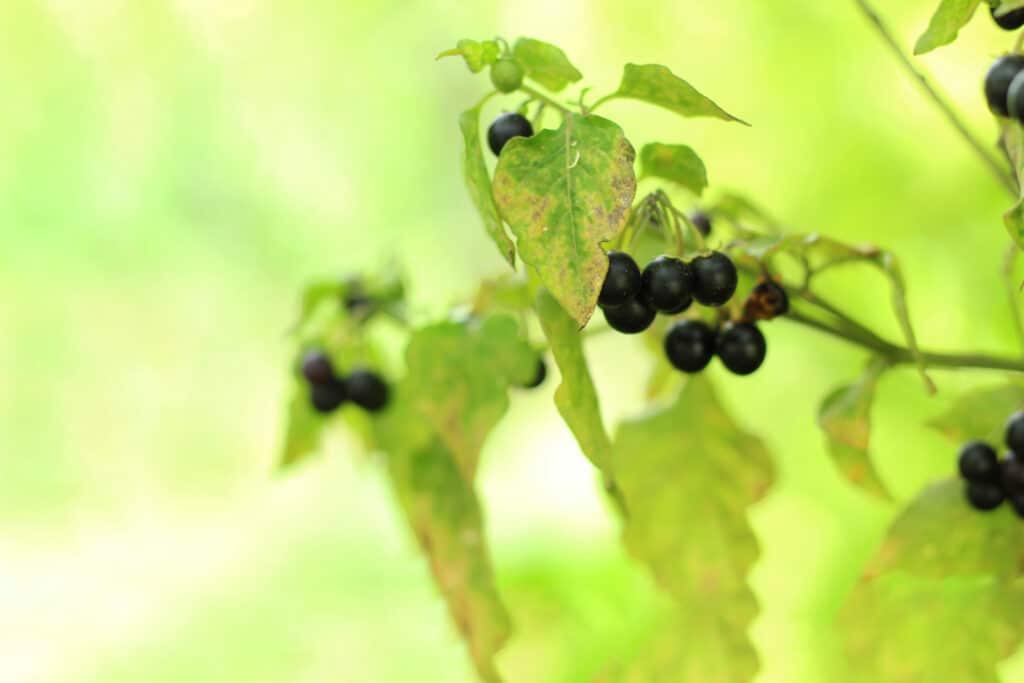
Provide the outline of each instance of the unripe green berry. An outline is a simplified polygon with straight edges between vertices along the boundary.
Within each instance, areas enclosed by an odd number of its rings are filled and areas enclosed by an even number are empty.
[[[510,93],[518,89],[522,84],[524,75],[523,70],[517,62],[510,58],[503,58],[498,60],[491,66],[490,75],[492,82],[498,91],[505,93]]]

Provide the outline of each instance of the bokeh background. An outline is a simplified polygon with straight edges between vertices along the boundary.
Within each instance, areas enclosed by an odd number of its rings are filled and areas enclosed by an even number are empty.
[[[465,656],[379,472],[342,433],[317,459],[285,478],[274,474],[292,346],[285,334],[305,280],[376,267],[394,256],[407,268],[416,312],[439,313],[503,265],[482,232],[461,184],[458,114],[486,90],[486,75],[471,78],[459,60],[432,61],[459,38],[530,35],[562,45],[599,93],[615,87],[623,61],[664,62],[754,127],[684,119],[637,104],[616,101],[607,108],[638,146],[653,139],[691,144],[705,157],[713,188],[741,188],[796,228],[885,245],[903,256],[913,318],[927,347],[1017,352],[999,269],[1007,240],[999,217],[1007,202],[1001,190],[892,60],[851,3],[561,0],[506,3],[446,0],[2,0],[0,12],[0,679],[6,683],[459,682],[473,680]],[[519,396],[485,452],[482,484],[501,588],[515,615],[519,632],[500,660],[511,681],[581,682],[643,637],[658,607],[651,581],[623,555],[592,473],[553,411],[551,381],[537,395]],[[830,621],[897,508],[872,501],[840,481],[813,420],[820,396],[860,372],[864,354],[780,321],[768,329],[771,351],[764,371],[743,380],[712,371],[739,422],[765,438],[779,460],[780,483],[752,516],[765,550],[751,580],[765,608],[753,631],[765,663],[759,683],[823,682],[841,664]],[[942,392],[930,399],[911,370],[887,374],[876,406],[874,450],[883,476],[903,501],[952,468],[953,448],[922,425],[965,389],[999,381],[991,372],[935,373]],[[984,140],[997,135],[980,96],[981,75],[1011,40],[979,16],[957,44],[922,59]],[[647,358],[634,340],[608,337],[594,342],[592,359],[609,422],[638,410]],[[827,282],[861,317],[895,338],[884,281],[870,273],[838,272]],[[926,23],[934,0],[879,3],[906,46]],[[1024,681],[1024,662],[1009,662],[1005,681]]]

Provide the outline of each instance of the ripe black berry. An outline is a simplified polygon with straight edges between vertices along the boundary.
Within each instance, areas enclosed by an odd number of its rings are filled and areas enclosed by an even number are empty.
[[[692,303],[692,289],[693,277],[689,266],[679,259],[666,256],[660,256],[649,263],[645,268],[642,275],[641,296],[649,305],[659,312],[672,315],[685,311]]]
[[[715,334],[711,327],[702,321],[692,320],[681,320],[672,325],[665,336],[664,345],[667,357],[672,365],[683,372],[690,373],[698,372],[707,367],[713,357],[715,349]]]
[[[752,291],[745,303],[744,310],[745,317],[750,320],[769,320],[787,313],[789,309],[789,301],[788,296],[784,288],[773,280],[767,280],[757,285]]]
[[[996,7],[991,7],[990,12],[996,24],[1002,29],[1011,31],[1021,28],[1024,24],[1024,8],[1019,8],[1011,11],[1001,16],[996,16]]]
[[[598,302],[601,307],[615,307],[625,303],[636,296],[641,286],[641,273],[635,261],[629,254],[619,251],[608,252],[609,268],[600,292]]]
[[[711,232],[713,224],[710,215],[702,211],[696,211],[690,217],[690,221],[702,236],[707,237]]]
[[[965,489],[966,497],[970,505],[976,509],[982,511],[990,511],[999,507],[1005,501],[1005,495],[1001,487],[997,484],[985,482],[968,482]]]
[[[706,255],[695,258],[691,263],[691,269],[694,275],[694,287],[693,296],[702,304],[708,306],[720,306],[728,302],[735,292],[738,281],[738,274],[735,266],[729,257],[722,253],[716,251]]]
[[[311,388],[311,403],[316,411],[323,414],[331,413],[341,406],[347,399],[346,385],[341,381],[333,378],[331,381],[321,384],[313,384]]]
[[[1024,518],[1024,495],[1018,494],[1011,494],[1006,498],[1011,505],[1018,516]]]
[[[488,143],[491,150],[495,155],[499,155],[501,151],[509,140],[515,137],[532,137],[533,129],[528,119],[517,113],[503,113],[491,125],[488,131]]]
[[[605,319],[613,329],[626,334],[636,334],[644,331],[653,323],[657,312],[638,297],[634,297],[618,307],[603,309]]]
[[[958,459],[958,468],[962,477],[968,481],[996,483],[1000,480],[1000,467],[995,450],[989,445],[979,441],[972,441],[967,443],[961,448]]]
[[[528,389],[538,388],[545,380],[547,375],[547,366],[543,358],[539,358],[535,375],[529,382],[523,385],[523,388]]]
[[[1024,460],[1014,454],[1010,453],[1005,458],[999,465],[999,474],[998,481],[1007,495],[1024,495]]]
[[[766,356],[767,348],[766,341],[762,333],[753,323],[733,323],[725,325],[717,340],[717,352],[726,368],[738,375],[749,375],[758,369],[762,364]]]
[[[1014,413],[1008,420],[1005,429],[1005,443],[1012,451],[1024,457],[1024,411]]]
[[[389,400],[389,388],[382,378],[377,374],[365,369],[356,369],[349,374],[345,381],[348,397],[355,403],[369,412],[377,412],[384,408]]]
[[[985,96],[990,110],[994,113],[1004,117],[1009,115],[1008,101],[1011,84],[1014,79],[1024,68],[1024,56],[1018,55],[1005,55],[994,62],[987,73],[984,85]]]
[[[316,349],[310,351],[304,356],[301,367],[301,372],[308,382],[313,385],[324,385],[335,381],[336,377],[334,369],[330,359],[323,351]]]

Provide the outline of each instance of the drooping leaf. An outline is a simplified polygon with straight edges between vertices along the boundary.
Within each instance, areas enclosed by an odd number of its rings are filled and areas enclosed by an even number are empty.
[[[638,661],[639,671],[650,672],[650,679],[638,674],[629,681],[663,680],[683,683],[713,681],[743,682],[751,680],[759,665],[747,633],[759,607],[746,579],[759,553],[757,539],[747,517],[748,508],[763,497],[775,477],[770,455],[759,440],[740,429],[723,409],[706,377],[690,378],[674,405],[621,424],[612,447],[612,471],[630,514],[624,521],[623,539],[629,552],[651,570],[657,582],[679,605],[682,628],[657,638],[650,657]]]
[[[641,177],[657,177],[677,183],[700,197],[708,184],[707,173],[703,162],[693,149],[685,145],[671,145],[659,143],[651,143],[643,147],[640,157],[641,163]]]
[[[942,0],[938,8],[933,15],[926,30],[917,40],[914,50],[914,55],[920,55],[953,42],[957,37],[960,31],[971,19],[980,3],[980,0]]]
[[[1001,136],[1002,145],[1009,159],[1020,190],[1020,195],[1024,198],[1024,128],[1016,121],[1008,119],[1001,121],[1002,138]],[[1014,241],[1020,248],[1024,249],[1024,199],[1021,199],[1004,213],[1004,223],[1009,234]]]
[[[552,91],[557,92],[565,88],[568,84],[577,82],[582,78],[582,74],[571,63],[563,51],[556,46],[542,41],[530,38],[520,38],[516,43],[513,50],[515,59],[523,68],[526,76]]]
[[[927,680],[997,683],[997,663],[1012,653],[1020,642],[1024,620],[1024,586],[1021,575],[1024,552],[1024,525],[1008,508],[982,515],[968,506],[963,497],[961,481],[951,481],[928,488],[894,523],[880,549],[845,603],[838,623],[847,654],[851,682],[914,683]]]
[[[471,72],[476,73],[497,61],[500,54],[500,48],[497,42],[492,40],[478,41],[467,39],[459,40],[456,47],[442,52],[437,55],[437,59],[452,56],[462,56]]]
[[[464,180],[470,196],[482,219],[487,232],[497,247],[502,256],[511,266],[515,267],[515,246],[505,230],[491,191],[491,181],[484,160],[479,128],[480,107],[478,106],[463,113],[460,117],[460,126],[464,139],[465,152],[464,161]]]
[[[826,397],[819,409],[818,422],[826,435],[830,454],[840,471],[848,481],[874,495],[887,500],[892,498],[876,471],[869,452],[871,426],[870,415],[878,380],[888,365],[883,359],[875,359],[870,364],[860,379],[853,384],[840,387]]]
[[[539,319],[562,377],[562,381],[555,393],[555,402],[560,414],[576,438],[584,455],[599,469],[605,471],[608,465],[611,445],[602,420],[598,398],[584,353],[582,337],[574,321],[547,290],[541,289],[536,295],[536,308]]]
[[[647,65],[627,64],[624,68],[621,82],[615,96],[641,100],[664,108],[686,117],[711,117],[748,124],[725,111],[714,102],[702,94],[686,81],[672,73],[670,69],[662,65],[652,64]]]
[[[937,430],[958,445],[979,438],[995,445],[1002,444],[1004,425],[1009,415],[1018,410],[1024,409],[1024,386],[1017,383],[1007,383],[970,392],[958,398],[947,412],[929,421],[928,425]]]
[[[635,152],[619,127],[609,120],[592,115],[584,117],[568,114],[559,130],[546,130],[530,138],[513,138],[503,150],[495,173],[493,191],[501,213],[517,238],[520,257],[535,269],[544,284],[582,328],[593,313],[609,263],[601,244],[616,238],[624,227],[636,191],[636,180],[633,168]]]

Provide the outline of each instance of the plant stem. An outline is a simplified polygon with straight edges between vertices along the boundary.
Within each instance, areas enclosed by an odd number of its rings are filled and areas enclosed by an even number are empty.
[[[593,105],[589,107],[589,111],[593,112],[601,105],[605,103],[618,97],[618,92],[613,92],[598,99]]]
[[[524,84],[520,86],[520,91],[547,105],[548,106],[556,109],[564,115],[571,113],[570,109],[537,90]]]
[[[963,139],[974,151],[1004,188],[1016,199],[1018,194],[1016,183],[995,155],[973,135],[955,110],[915,65],[901,47],[891,31],[867,0],[854,0],[855,3],[899,61],[918,83],[924,92],[938,108]]]

